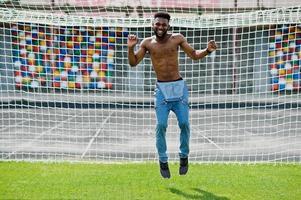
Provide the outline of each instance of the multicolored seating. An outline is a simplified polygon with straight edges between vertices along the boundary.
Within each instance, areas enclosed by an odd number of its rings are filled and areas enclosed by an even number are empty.
[[[116,45],[121,44],[122,39],[128,35],[127,30],[120,28],[98,27],[61,27],[45,25],[38,25],[19,23],[12,26],[12,51],[15,73],[15,84],[17,89],[110,89],[113,87],[112,78],[114,76],[115,64],[115,57]]]
[[[283,91],[289,91],[298,92],[300,91],[301,75],[300,71],[301,65],[301,25],[280,25],[276,27],[276,29],[272,30],[270,34],[269,53],[269,57],[271,81],[271,90],[276,92]]]

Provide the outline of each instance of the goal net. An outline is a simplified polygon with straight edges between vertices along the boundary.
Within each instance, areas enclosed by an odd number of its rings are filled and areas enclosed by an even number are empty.
[[[147,1],[71,0],[58,1],[54,0],[34,1],[21,0],[17,1],[0,1],[0,104],[1,108],[0,133],[0,160],[111,161],[154,161],[158,159],[155,146],[155,130],[156,122],[153,93],[156,81],[149,55],[137,66],[133,68],[129,66],[127,58],[127,34],[136,34],[140,40],[153,34],[151,25],[154,13],[165,10],[171,14],[171,32],[182,33],[194,49],[203,49],[212,38],[219,46],[217,51],[201,60],[193,61],[179,49],[179,65],[181,73],[189,88],[191,136],[190,143],[190,160],[197,162],[301,162],[301,102],[300,97],[301,75],[301,4],[297,1],[283,2],[276,0],[261,0],[254,3],[246,0],[207,0],[203,1],[193,0],[186,1],[170,0]],[[179,131],[175,115],[170,112],[166,138],[170,161],[178,161]]]

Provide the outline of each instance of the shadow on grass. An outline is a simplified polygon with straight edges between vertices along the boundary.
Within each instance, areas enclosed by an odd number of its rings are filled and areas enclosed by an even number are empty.
[[[207,200],[230,200],[229,198],[221,196],[216,195],[212,193],[205,191],[201,189],[195,188],[192,189],[197,192],[199,193],[197,194],[190,194],[186,192],[184,192],[175,188],[169,188],[170,192],[177,195],[184,197],[186,199],[190,199]]]

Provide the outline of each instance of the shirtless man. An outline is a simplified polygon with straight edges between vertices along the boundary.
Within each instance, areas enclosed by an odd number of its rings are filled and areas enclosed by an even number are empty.
[[[149,53],[152,61],[153,67],[157,77],[157,82],[155,92],[155,105],[157,121],[156,130],[156,145],[159,157],[160,171],[163,178],[170,178],[170,173],[168,165],[168,160],[166,140],[166,131],[169,112],[172,111],[176,114],[180,131],[180,150],[179,154],[180,160],[179,175],[185,175],[188,170],[189,138],[190,134],[189,115],[188,90],[185,82],[180,75],[178,61],[178,52],[179,46],[191,59],[196,60],[201,59],[217,49],[216,43],[212,40],[208,42],[206,49],[200,50],[196,50],[190,46],[184,36],[178,33],[168,33],[170,16],[168,13],[160,12],[154,15],[152,26],[155,35],[154,36],[143,39],[138,50],[134,53],[134,46],[138,43],[138,39],[136,35],[130,34],[128,37],[128,58],[130,66],[136,66],[144,57],[146,53]]]

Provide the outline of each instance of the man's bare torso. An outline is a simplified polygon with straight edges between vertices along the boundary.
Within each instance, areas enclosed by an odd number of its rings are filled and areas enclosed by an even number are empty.
[[[179,72],[178,59],[178,48],[182,41],[178,34],[167,34],[163,41],[157,40],[155,36],[151,37],[145,39],[145,45],[146,49],[150,54],[153,66],[158,80],[163,81],[171,81],[179,79],[181,77]]]

